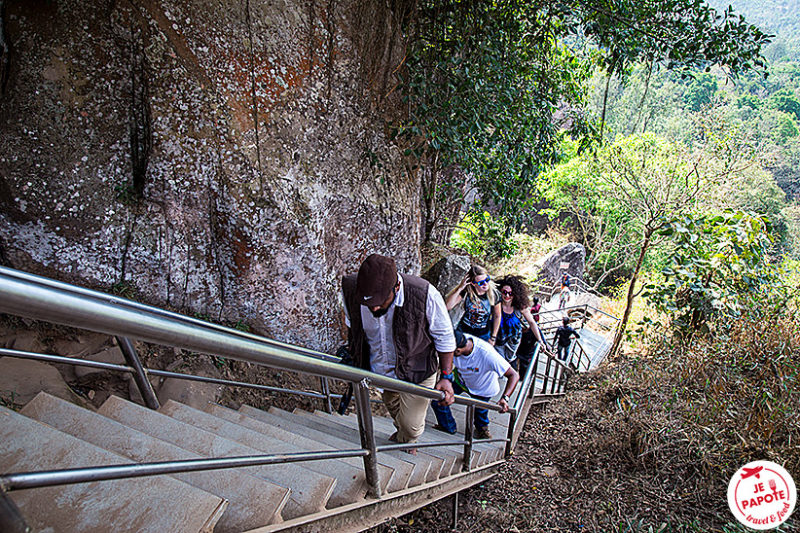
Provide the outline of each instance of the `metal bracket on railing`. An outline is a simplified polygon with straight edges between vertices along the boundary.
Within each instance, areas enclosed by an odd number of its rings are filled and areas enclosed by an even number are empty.
[[[0,531],[7,533],[27,533],[32,531],[25,521],[16,505],[8,496],[5,491],[0,488]]]
[[[129,366],[134,369],[133,376],[134,380],[147,407],[154,410],[159,409],[160,405],[158,399],[154,390],[143,367],[133,344],[127,337],[116,336],[116,338],[119,346]]]
[[[368,495],[377,499],[381,497],[381,492],[377,458],[377,449],[375,439],[369,393],[369,380],[365,378],[354,386],[360,437],[362,448],[370,453],[364,456],[364,462],[365,474],[368,485]]]
[[[330,414],[333,413],[333,410],[331,398],[330,385],[327,377],[320,377],[320,381],[321,391],[325,398],[324,408],[326,413]]]

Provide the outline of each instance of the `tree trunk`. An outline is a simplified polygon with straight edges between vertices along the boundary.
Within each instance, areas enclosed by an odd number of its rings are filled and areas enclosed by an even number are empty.
[[[609,356],[613,356],[620,349],[626,328],[630,315],[635,295],[635,285],[646,253],[650,245],[653,230],[647,227],[644,237],[636,265],[634,269],[627,294],[626,305],[621,322],[619,324]]]

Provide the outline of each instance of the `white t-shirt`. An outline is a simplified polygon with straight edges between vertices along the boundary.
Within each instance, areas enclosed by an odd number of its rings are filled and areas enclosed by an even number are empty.
[[[472,340],[474,345],[472,353],[468,355],[454,356],[454,366],[457,370],[461,379],[471,394],[486,397],[492,397],[500,392],[499,377],[504,375],[511,366],[488,342],[465,333],[467,338]]]

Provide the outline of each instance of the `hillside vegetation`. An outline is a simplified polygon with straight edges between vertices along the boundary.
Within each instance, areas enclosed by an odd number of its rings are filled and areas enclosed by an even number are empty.
[[[741,1],[733,7],[774,37],[764,47],[765,68],[745,69],[736,74],[722,61],[677,70],[657,57],[641,57],[618,68],[589,68],[584,110],[593,142],[564,129],[557,136],[557,153],[531,181],[535,199],[531,212],[548,217],[546,235],[531,225],[507,226],[508,218],[491,203],[465,215],[452,241],[495,270],[534,276],[533,260],[547,248],[575,239],[587,247],[587,280],[611,297],[617,314],[627,316],[628,327],[619,337],[616,353],[598,370],[573,381],[567,395],[530,416],[516,453],[499,477],[471,491],[461,501],[461,531],[597,531],[601,532],[744,531],[728,510],[726,492],[730,476],[744,464],[757,459],[774,460],[796,476],[800,473],[800,284],[800,125],[800,70],[796,27],[800,24],[800,12],[793,2],[770,3]],[[449,500],[394,521],[380,531],[439,531],[450,516]],[[781,527],[782,532],[799,529],[796,516]]]

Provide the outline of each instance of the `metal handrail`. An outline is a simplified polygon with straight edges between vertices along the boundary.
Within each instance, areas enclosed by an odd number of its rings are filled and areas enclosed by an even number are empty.
[[[369,385],[437,400],[444,399],[445,393],[337,363],[337,359],[318,352],[280,343],[112,296],[0,267],[0,311],[21,316],[113,335],[128,349],[131,367],[59,356],[2,349],[0,354],[140,374],[146,380],[148,374],[251,387],[274,391],[298,393],[298,391],[142,368],[129,337],[149,342],[322,377],[339,379],[358,386],[357,400],[362,447],[358,450],[326,451],[175,462],[122,465],[0,475],[0,493],[12,490],[102,479],[118,479],[137,476],[288,462],[362,456],[371,495],[381,497],[376,455],[380,451],[409,448],[414,445],[402,444],[377,447],[374,439],[368,390]],[[509,438],[503,439],[473,440],[469,425],[474,407],[500,411],[499,405],[465,396],[455,396],[455,403],[467,405],[468,421],[465,441],[425,443],[425,447],[465,445],[464,468],[469,467],[473,444],[483,442],[506,442],[508,450],[517,413],[516,409],[510,409]],[[331,394],[304,393],[329,400]]]
[[[620,321],[621,319],[602,310],[590,304],[586,303],[584,304],[579,304],[568,306],[558,309],[542,309],[537,313],[542,314],[548,314],[563,313],[564,311],[582,309],[591,309],[595,312],[606,316],[616,321]]]
[[[187,374],[148,368],[143,368],[147,374],[160,377],[182,379],[189,381],[194,381],[249,388],[270,392],[289,393],[319,399],[327,399],[328,395],[307,391],[302,391],[271,386],[191,374]],[[34,360],[51,363],[66,364],[119,372],[133,373],[136,369],[123,365],[94,361],[62,356],[21,351],[10,349],[0,349],[0,356]],[[330,398],[341,398],[342,394],[330,393]]]
[[[135,338],[144,341],[242,361],[355,383],[367,378],[372,386],[438,400],[444,399],[444,393],[418,385],[377,374],[361,369],[301,354],[296,350],[289,350],[277,344],[269,343],[207,326],[206,322],[201,321],[176,319],[173,313],[154,313],[137,305],[120,305],[120,298],[114,297],[110,301],[82,291],[76,293],[61,287],[26,280],[11,269],[0,267],[0,311],[26,317],[108,334]],[[457,395],[456,403],[497,411],[501,408],[495,404]]]
[[[321,452],[302,452],[283,454],[267,454],[259,455],[146,463],[138,463],[20,473],[4,474],[0,476],[3,490],[9,491],[88,482],[111,480],[158,475],[201,471],[240,467],[267,465],[316,460],[335,459],[366,456],[369,452],[363,449],[353,449],[351,450],[336,450]]]
[[[6,267],[0,266],[0,275],[6,275],[21,280],[67,291],[77,295],[82,295],[94,298],[98,298],[106,302],[166,317],[207,328],[281,348],[300,354],[336,362],[341,360],[336,356],[263,337],[233,328],[227,327],[141,303],[105,293],[69,284],[55,280]]]

